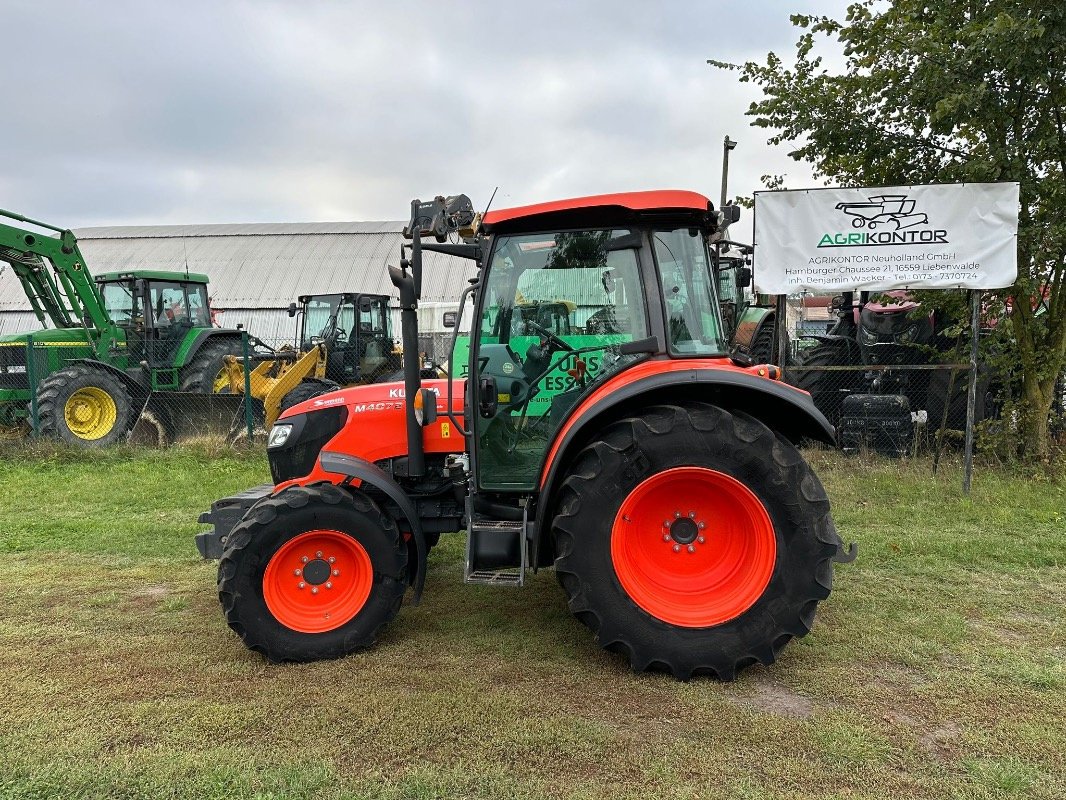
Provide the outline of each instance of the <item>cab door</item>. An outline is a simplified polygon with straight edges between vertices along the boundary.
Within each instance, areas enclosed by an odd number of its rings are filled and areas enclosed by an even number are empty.
[[[641,237],[630,230],[588,230],[500,236],[495,241],[480,302],[480,320],[475,333],[471,384],[474,443],[479,488],[500,491],[535,490],[548,448],[569,410],[605,377],[633,359],[618,352],[622,343],[648,337],[648,325],[638,259]]]

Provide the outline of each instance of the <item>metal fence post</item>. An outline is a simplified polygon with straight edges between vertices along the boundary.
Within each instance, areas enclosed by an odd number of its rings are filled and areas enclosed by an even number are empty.
[[[39,427],[36,384],[36,371],[35,366],[33,337],[32,333],[27,336],[26,369],[27,384],[29,388],[30,400],[29,406],[30,414],[30,422],[33,435],[39,435]]]
[[[248,442],[252,443],[254,432],[254,427],[253,412],[251,404],[252,400],[251,396],[249,338],[247,331],[242,331],[242,346],[244,381],[244,404],[245,418]]]
[[[965,440],[965,463],[963,489],[964,495],[969,496],[972,477],[975,413],[978,369],[979,331],[980,319],[980,302],[981,294],[980,290],[971,290],[972,306],[972,335],[970,359],[970,370],[967,400],[967,410]]]

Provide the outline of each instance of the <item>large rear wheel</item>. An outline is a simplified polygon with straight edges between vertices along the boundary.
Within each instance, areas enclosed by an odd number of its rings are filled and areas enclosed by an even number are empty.
[[[849,394],[857,390],[861,373],[857,370],[825,370],[820,368],[849,366],[847,351],[837,346],[821,344],[808,351],[800,364],[796,366],[790,381],[796,387],[809,392],[815,405],[826,417],[831,424],[836,425],[840,418],[844,400]]]
[[[839,545],[825,491],[798,451],[754,418],[707,404],[693,403],[682,406],[659,406],[611,425],[578,455],[564,482],[552,528],[556,541],[556,570],[574,615],[596,633],[600,646],[626,654],[634,670],[663,669],[682,679],[705,673],[729,681],[747,664],[771,664],[789,639],[809,633],[818,603],[829,595],[832,584],[832,559]]]
[[[407,583],[408,549],[394,521],[362,493],[329,484],[307,487],[292,487],[257,502],[231,532],[218,569],[218,593],[227,622],[248,647],[275,661],[309,661],[340,657],[371,645],[382,627],[397,615]]]

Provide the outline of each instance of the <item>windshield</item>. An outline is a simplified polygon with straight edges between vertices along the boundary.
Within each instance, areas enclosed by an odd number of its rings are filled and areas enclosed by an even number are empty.
[[[332,341],[336,339],[345,339],[355,326],[355,307],[351,300],[343,303],[344,297],[340,295],[325,295],[310,298],[305,308],[302,349],[307,350],[320,341]]]
[[[143,323],[132,281],[100,283],[105,310],[109,318],[118,326],[128,327],[135,322]]]
[[[695,229],[682,228],[678,229],[656,231],[653,236],[656,261],[663,288],[666,315],[669,332],[669,350],[673,355],[712,355],[725,354],[728,350],[723,331],[717,295],[716,277],[712,275],[711,264],[703,234]]]

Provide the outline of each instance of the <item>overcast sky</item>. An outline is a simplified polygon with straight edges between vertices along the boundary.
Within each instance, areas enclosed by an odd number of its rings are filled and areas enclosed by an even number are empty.
[[[810,184],[810,169],[787,158],[787,148],[771,148],[743,114],[758,90],[706,64],[706,59],[761,60],[771,50],[790,57],[798,32],[788,21],[789,12],[843,14],[844,0],[750,0],[738,2],[553,2],[388,2],[223,2],[63,2],[4,0],[5,114],[0,130],[0,207],[69,227],[124,224],[403,219],[412,198],[464,192],[481,208],[497,185],[496,208],[601,192],[658,188],[693,188],[718,201],[723,136],[739,141],[730,163],[730,194],[751,194],[763,173],[786,173],[791,188]]]

